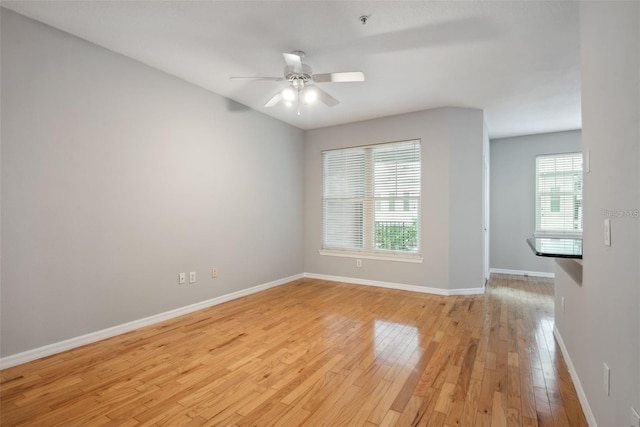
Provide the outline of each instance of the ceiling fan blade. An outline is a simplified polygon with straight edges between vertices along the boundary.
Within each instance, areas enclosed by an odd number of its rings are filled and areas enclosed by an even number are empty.
[[[288,67],[292,68],[293,73],[302,73],[303,70],[301,57],[295,54],[289,53],[283,53],[283,56],[286,63]]]
[[[363,73],[358,71],[359,72],[339,72],[319,74],[314,74],[312,79],[316,82],[361,82],[365,80],[365,77]]]
[[[233,76],[235,77],[230,77],[230,80],[247,80],[266,81],[281,81],[285,80],[281,77],[237,77]]]
[[[324,103],[326,105],[330,107],[336,106],[339,102],[338,100],[316,86],[312,85],[307,85],[304,90],[307,91],[313,91],[317,94],[317,99]]]
[[[278,104],[282,99],[282,94],[279,92],[271,98],[264,106],[268,108],[268,107],[272,107]]]

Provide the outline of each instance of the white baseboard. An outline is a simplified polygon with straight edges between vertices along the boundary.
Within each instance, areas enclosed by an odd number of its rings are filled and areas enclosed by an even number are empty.
[[[551,272],[540,272],[532,271],[512,270],[508,269],[490,268],[490,273],[505,274],[513,275],[528,276],[540,277],[551,278],[555,278],[555,273]]]
[[[157,323],[213,306],[284,284],[302,278],[305,274],[299,274],[280,279],[235,292],[155,315],[87,334],[9,356],[0,358],[0,369],[4,369],[18,365],[95,342]]]
[[[449,289],[436,288],[386,282],[355,278],[328,275],[311,273],[304,273],[304,277],[330,281],[342,282],[363,285],[387,288],[401,290],[447,296],[460,295],[470,295],[483,294],[485,290],[484,286],[477,288]]]
[[[571,377],[574,385],[586,419],[590,427],[597,427],[596,421],[588,402],[587,398],[576,371],[559,331],[555,325],[554,326],[553,333],[556,340],[557,341],[568,368]]]

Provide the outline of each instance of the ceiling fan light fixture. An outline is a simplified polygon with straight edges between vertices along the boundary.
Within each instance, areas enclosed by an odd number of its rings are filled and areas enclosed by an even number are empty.
[[[360,71],[335,72],[319,74],[313,74],[311,67],[303,63],[304,52],[300,51],[295,51],[291,53],[282,53],[286,64],[283,77],[232,77],[232,79],[247,79],[277,81],[287,81],[287,86],[278,92],[268,101],[264,105],[265,108],[270,108],[282,103],[287,107],[293,107],[296,103],[299,116],[301,113],[300,108],[302,103],[310,104],[319,101],[325,105],[331,107],[336,106],[339,101],[312,83],[324,83],[361,82],[365,80],[364,74]],[[362,15],[368,19],[370,15],[366,16]]]
[[[308,88],[305,90],[304,97],[305,103],[309,104],[313,103],[317,100],[318,96],[318,95],[317,91],[312,88]]]
[[[295,92],[293,88],[289,87],[286,87],[282,92],[282,97],[285,101],[290,102],[294,101],[295,99]]]

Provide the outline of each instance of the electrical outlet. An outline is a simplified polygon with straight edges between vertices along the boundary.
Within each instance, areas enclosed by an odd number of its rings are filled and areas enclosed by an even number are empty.
[[[565,298],[563,297],[561,297],[561,310],[563,314],[565,311]]]
[[[361,259],[357,259],[356,262],[356,266],[357,268],[361,268],[362,266],[362,261]]]
[[[632,418],[632,427],[640,427],[640,415],[632,406],[631,410],[632,414],[631,420]]]
[[[610,394],[610,369],[605,362],[603,365],[603,387],[606,394],[608,397]]]
[[[179,284],[185,284],[186,282],[186,273],[179,273]]]
[[[606,218],[605,220],[604,218],[604,245],[607,246],[611,246],[611,220],[610,218]]]
[[[218,275],[217,268],[212,268],[211,271],[211,277],[213,278],[217,278]]]
[[[189,277],[189,283],[195,283],[196,281],[196,272],[190,272]]]

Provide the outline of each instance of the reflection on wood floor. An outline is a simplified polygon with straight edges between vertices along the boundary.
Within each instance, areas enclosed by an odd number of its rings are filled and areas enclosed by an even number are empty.
[[[1,426],[26,425],[154,425],[287,426],[310,425],[343,426],[587,426],[564,360],[553,337],[553,284],[552,280],[493,274],[485,295],[447,297],[310,279],[301,280],[136,331],[16,367],[1,371]]]

